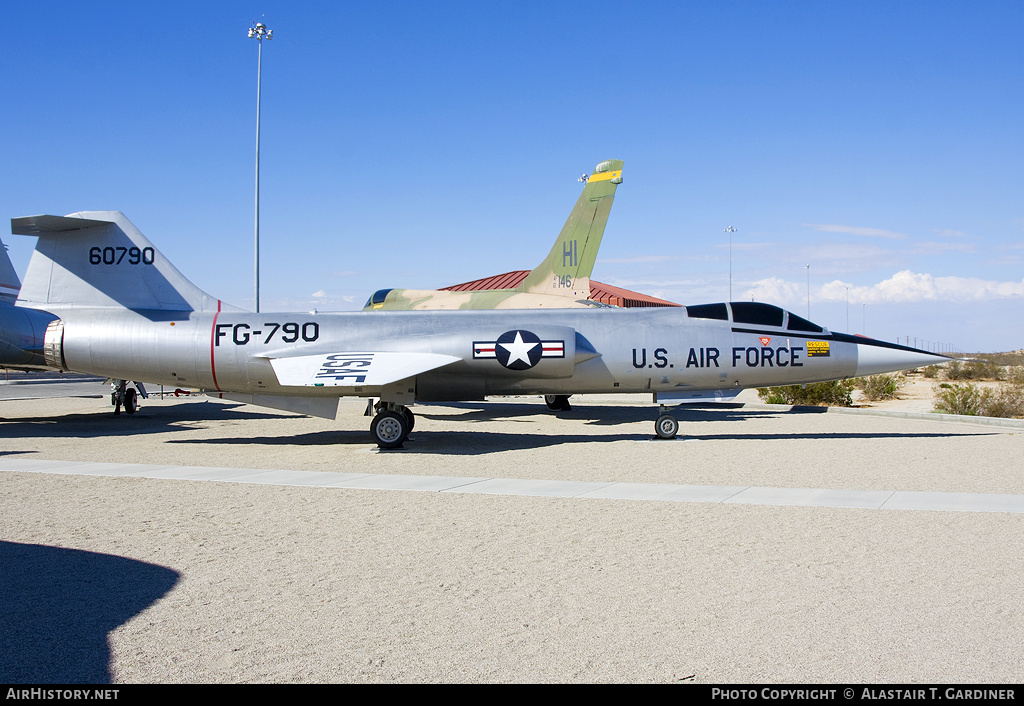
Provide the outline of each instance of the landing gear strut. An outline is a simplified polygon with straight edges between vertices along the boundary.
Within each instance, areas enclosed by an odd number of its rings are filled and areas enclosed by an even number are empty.
[[[119,415],[123,404],[125,412],[130,415],[135,413],[138,408],[138,392],[145,398],[148,396],[142,383],[137,382],[133,383],[138,390],[128,387],[129,381],[123,380],[111,380],[111,386],[112,390],[111,395],[111,403],[114,407],[114,414]]]
[[[370,425],[370,433],[375,443],[382,449],[390,449],[401,448],[415,424],[415,417],[407,406],[380,401],[373,407],[377,412]]]

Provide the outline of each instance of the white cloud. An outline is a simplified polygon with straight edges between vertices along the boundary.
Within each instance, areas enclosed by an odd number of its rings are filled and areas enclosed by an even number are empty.
[[[878,303],[949,302],[982,301],[1024,297],[1024,280],[1017,282],[1002,282],[953,276],[938,277],[928,274],[904,270],[881,282],[866,286],[859,286],[840,280],[835,280],[811,290],[811,301],[827,301],[842,302],[847,300],[851,303]],[[740,299],[762,301],[791,307],[805,302],[807,295],[806,283],[790,282],[774,277],[754,282],[752,287],[744,291]]]
[[[785,281],[776,277],[772,277],[754,282],[751,288],[746,289],[741,299],[746,300],[752,299],[758,301],[782,304],[795,302],[806,298],[806,287],[802,287],[798,284]]]
[[[1024,280],[1017,282],[1002,282],[953,276],[937,277],[927,274],[904,270],[881,282],[870,286],[849,286],[849,299],[851,303],[901,303],[931,301],[979,301],[1024,296]],[[844,301],[847,295],[847,283],[837,280],[823,286],[818,290],[816,298],[823,300]]]
[[[907,237],[904,234],[892,231],[882,229],[831,224],[816,224],[804,223],[803,226],[811,228],[818,231],[840,233],[862,237],[876,237],[892,239],[903,239]]]
[[[984,263],[991,266],[1019,266],[1024,260],[1021,255],[1004,255],[1000,257],[990,259]]]

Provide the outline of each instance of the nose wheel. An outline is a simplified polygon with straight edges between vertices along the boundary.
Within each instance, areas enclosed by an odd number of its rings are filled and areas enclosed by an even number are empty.
[[[655,422],[655,429],[657,437],[663,439],[674,439],[678,433],[679,424],[675,417],[663,410],[661,414]]]
[[[571,411],[571,406],[568,402],[570,395],[545,395],[544,398],[546,405],[551,411]]]

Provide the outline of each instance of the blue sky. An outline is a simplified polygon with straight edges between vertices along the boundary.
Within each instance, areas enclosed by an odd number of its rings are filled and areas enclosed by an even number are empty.
[[[261,155],[262,310],[357,310],[372,291],[384,287],[434,288],[535,265],[544,257],[579,192],[578,176],[606,158],[625,159],[624,173],[594,273],[596,279],[686,304],[728,299],[730,251],[725,227],[733,225],[732,298],[769,301],[806,316],[810,318],[835,330],[974,352],[1024,348],[1024,2],[946,2],[303,2],[64,2],[10,3],[3,12],[0,210],[4,218],[85,210],[122,210],[194,283],[232,304],[252,307],[256,44],[245,33],[259,19],[274,29],[274,40],[264,44]],[[24,273],[33,239],[5,235],[16,269]]]

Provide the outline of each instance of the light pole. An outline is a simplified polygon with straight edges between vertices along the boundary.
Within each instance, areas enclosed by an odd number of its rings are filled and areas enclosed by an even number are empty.
[[[254,268],[255,290],[255,310],[258,314],[260,310],[259,285],[259,181],[260,109],[261,67],[262,43],[263,39],[272,40],[273,30],[269,29],[262,23],[256,23],[248,30],[248,37],[257,39],[258,45],[257,99],[256,124],[255,192],[255,263]]]
[[[810,291],[809,272],[810,266],[808,263],[805,267],[807,274],[807,318],[810,322]]]
[[[736,232],[736,229],[730,225],[723,232],[729,233],[729,301],[733,300],[732,291],[732,233]]]

